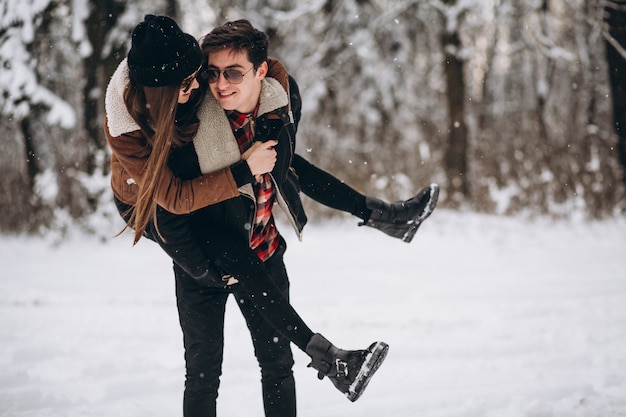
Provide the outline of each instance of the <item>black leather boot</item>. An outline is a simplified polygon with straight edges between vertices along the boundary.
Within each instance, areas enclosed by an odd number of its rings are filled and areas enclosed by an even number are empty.
[[[435,208],[438,200],[439,188],[438,184],[433,184],[424,188],[416,195],[410,199],[393,203],[387,203],[379,199],[372,197],[366,197],[366,205],[372,212],[369,219],[359,224],[361,226],[365,225],[379,230],[392,237],[398,238],[407,243],[411,242],[422,222],[431,215]]]
[[[354,402],[360,397],[374,374],[378,369],[386,357],[389,346],[383,342],[374,342],[365,350],[348,351],[337,348],[320,334],[315,334],[306,346],[306,353],[312,358],[312,362],[308,366],[317,370],[319,380],[328,377],[336,388],[347,396],[350,401]]]

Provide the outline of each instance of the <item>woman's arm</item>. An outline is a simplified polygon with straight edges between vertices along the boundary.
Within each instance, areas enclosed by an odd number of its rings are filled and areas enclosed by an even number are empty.
[[[156,198],[159,205],[171,213],[180,214],[186,214],[204,207],[235,197],[239,195],[237,184],[230,169],[226,168],[188,180],[183,180],[175,176],[169,168],[165,167]],[[112,151],[112,187],[116,196],[125,203],[132,205],[136,202],[138,187],[143,175],[150,151],[144,139],[138,131],[113,138],[105,128],[107,140]]]

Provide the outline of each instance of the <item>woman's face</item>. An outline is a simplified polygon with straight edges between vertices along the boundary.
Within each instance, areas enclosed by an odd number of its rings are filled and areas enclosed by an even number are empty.
[[[178,104],[184,104],[188,102],[190,97],[192,93],[195,89],[199,88],[199,83],[197,80],[198,70],[184,80],[181,84],[179,91]]]

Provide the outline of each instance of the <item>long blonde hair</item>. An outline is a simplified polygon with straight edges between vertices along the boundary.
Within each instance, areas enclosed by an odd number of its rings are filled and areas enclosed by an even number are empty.
[[[178,105],[180,86],[144,87],[131,81],[125,91],[124,100],[129,113],[139,125],[143,133],[150,151],[142,179],[139,183],[139,193],[128,223],[134,230],[134,243],[138,242],[140,238],[144,235],[150,221],[153,221],[160,239],[164,240],[158,229],[156,214],[157,205],[156,198],[164,169],[166,165],[171,148],[183,145],[191,140],[195,134],[199,123],[196,114],[196,110],[202,98],[203,91],[194,91],[188,104]]]

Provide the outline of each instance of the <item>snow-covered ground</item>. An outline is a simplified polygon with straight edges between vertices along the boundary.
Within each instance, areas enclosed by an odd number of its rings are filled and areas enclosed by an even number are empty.
[[[422,228],[409,246],[369,228],[357,228],[355,219],[308,226],[301,244],[284,228],[290,244],[286,259],[292,283],[292,302],[311,327],[344,348],[362,348],[375,340],[385,340],[391,346],[388,358],[360,400],[352,404],[326,381],[318,381],[303,352],[295,352],[300,417],[626,417],[626,219],[617,219],[595,223],[532,221],[438,210]],[[184,375],[182,336],[178,326],[170,262],[157,246],[147,241],[132,248],[127,234],[104,243],[82,236],[52,248],[44,239],[0,238],[0,415],[22,417],[180,417]],[[262,417],[259,377],[245,324],[232,302],[227,313],[226,355],[218,408],[221,416]]]

